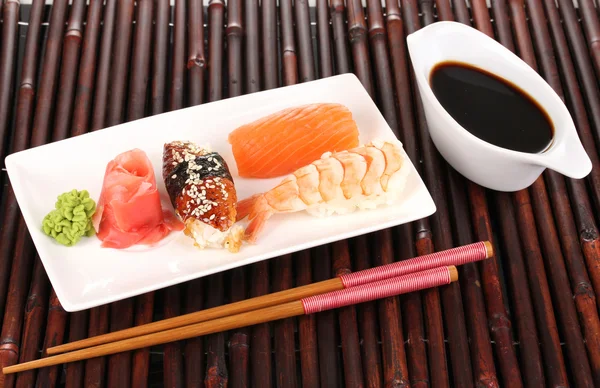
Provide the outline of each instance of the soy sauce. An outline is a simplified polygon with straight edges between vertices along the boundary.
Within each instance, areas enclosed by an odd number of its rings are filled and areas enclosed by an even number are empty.
[[[452,62],[444,62],[437,65],[431,72],[430,81],[434,94],[447,112],[465,129],[480,139],[497,146],[521,152],[536,153],[544,151],[553,140],[553,125],[547,113],[527,94],[507,81],[495,75],[467,64]]]

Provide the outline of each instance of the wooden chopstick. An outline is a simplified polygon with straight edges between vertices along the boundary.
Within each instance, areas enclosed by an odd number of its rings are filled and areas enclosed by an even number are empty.
[[[242,301],[158,321],[143,325],[48,348],[47,354],[52,355],[117,341],[216,319],[223,317],[299,300],[310,296],[317,295],[376,281],[442,266],[458,265],[490,258],[494,255],[492,244],[488,241],[483,241],[397,262],[391,264],[352,273],[331,279]]]
[[[77,341],[48,348],[46,352],[51,355],[67,352],[158,332],[203,322],[289,302],[312,296],[356,286],[367,283],[443,266],[458,265],[490,258],[494,254],[492,244],[487,240],[401,261],[386,265],[348,274],[335,278],[238,302],[183,315]]]
[[[424,289],[448,284],[458,279],[458,273],[455,266],[443,266],[423,271],[412,273],[350,288],[313,296],[294,301],[190,325],[127,339],[48,357],[3,368],[3,374],[8,374],[113,354],[191,338],[195,337],[276,320],[323,311]]]

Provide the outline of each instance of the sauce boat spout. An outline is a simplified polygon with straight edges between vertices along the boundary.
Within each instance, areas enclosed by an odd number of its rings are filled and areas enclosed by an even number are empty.
[[[589,156],[582,145],[577,135],[573,126],[572,130],[568,131],[566,138],[562,141],[550,147],[549,150],[541,154],[531,155],[531,161],[539,165],[553,170],[568,177],[575,179],[581,179],[587,176],[592,171],[592,164]]]
[[[575,179],[580,179],[588,175],[592,167],[590,159],[582,145],[571,116],[563,101],[541,76],[525,62],[498,42],[476,29],[460,23],[443,21],[431,24],[407,36],[407,46],[431,139],[440,153],[451,166],[466,178],[480,185],[495,190],[509,192],[526,189],[548,168]],[[524,143],[524,131],[531,131],[530,125],[518,130],[518,124],[525,123],[522,116],[516,115],[507,107],[504,112],[500,97],[491,98],[487,103],[494,104],[495,112],[499,112],[493,122],[482,120],[486,129],[491,133],[506,136],[515,147],[507,148],[486,141],[465,129],[442,105],[431,85],[432,72],[442,63],[457,63],[486,72],[519,89],[544,112],[548,120],[549,143],[543,151],[528,151],[521,147]],[[477,114],[484,106],[479,100],[464,105],[464,114]],[[444,89],[445,96],[459,95],[461,90]],[[503,127],[503,114],[510,118]]]

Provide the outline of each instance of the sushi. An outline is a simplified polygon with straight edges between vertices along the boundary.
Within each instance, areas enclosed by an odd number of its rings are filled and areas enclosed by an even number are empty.
[[[272,178],[286,175],[318,158],[325,152],[333,152],[353,148],[359,146],[359,134],[357,126],[349,109],[343,105],[335,103],[316,103],[285,109],[244,125],[231,132],[228,139],[231,144],[239,175],[248,178]]]
[[[174,141],[164,145],[162,174],[169,197],[177,215],[183,222],[185,226],[184,233],[193,239],[196,246],[200,248],[225,248],[232,252],[238,252],[241,246],[244,229],[238,225],[233,225],[236,221],[236,205],[237,197],[233,179],[226,162],[219,154],[198,146],[190,141]]]
[[[409,170],[405,154],[399,141],[387,141],[375,140],[366,145],[335,153],[326,153],[321,157],[284,178],[279,185],[267,192],[255,195],[239,202],[237,206],[239,221],[248,216],[249,223],[245,231],[244,240],[254,244],[268,219],[274,214],[306,211],[311,215],[320,217],[348,213],[358,210],[373,209],[381,205],[388,205],[397,201],[403,193]]]
[[[97,237],[102,241],[101,247],[120,249],[128,248],[134,245],[152,245],[158,242],[174,231],[183,231],[183,224],[170,212],[162,206],[153,167],[146,153],[139,149],[133,149],[118,155],[107,164],[101,192],[96,211],[92,217],[92,223],[97,233]]]

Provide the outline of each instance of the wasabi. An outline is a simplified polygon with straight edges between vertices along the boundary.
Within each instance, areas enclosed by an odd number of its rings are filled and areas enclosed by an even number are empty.
[[[94,200],[90,198],[89,194],[86,190],[80,191],[74,189],[58,196],[57,202],[55,204],[55,209],[46,215],[42,223],[42,228],[45,234],[53,238],[62,245],[68,246],[72,246],[79,242],[82,236],[90,237],[95,234],[91,219],[96,210],[96,204]]]

